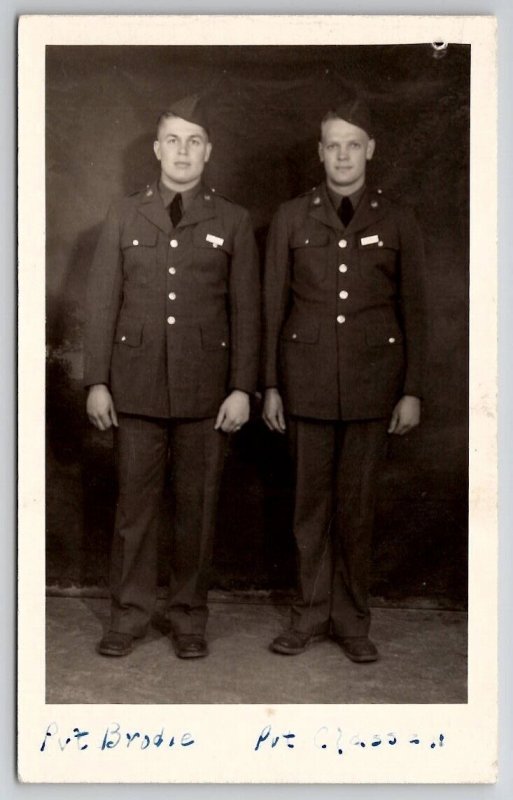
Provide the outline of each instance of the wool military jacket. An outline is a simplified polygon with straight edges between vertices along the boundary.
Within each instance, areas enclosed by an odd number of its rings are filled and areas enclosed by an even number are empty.
[[[249,214],[246,210],[202,186],[177,226],[173,228],[156,185],[114,203],[108,213],[92,264],[86,304],[84,384],[108,384],[118,411],[155,417],[197,418],[215,416],[228,391],[236,388],[250,393],[256,389],[260,328],[260,296],[258,256]]]
[[[402,394],[421,396],[425,341],[424,254],[421,233],[412,211],[397,205],[378,192],[365,191],[348,226],[344,228],[329,198],[326,184],[281,205],[273,220],[268,237],[265,275],[263,365],[265,386],[278,388],[283,395],[286,411],[294,415],[329,420],[358,420],[388,416]]]

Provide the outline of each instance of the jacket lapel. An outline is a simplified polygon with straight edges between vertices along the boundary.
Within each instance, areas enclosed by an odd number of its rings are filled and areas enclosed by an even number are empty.
[[[357,207],[353,216],[346,229],[349,234],[357,232],[371,226],[383,217],[386,213],[385,202],[381,196],[375,192],[370,191],[366,189]]]
[[[190,225],[194,225],[205,220],[210,219],[216,216],[215,207],[215,199],[212,191],[207,188],[202,186],[200,190],[196,195],[192,203],[185,211],[177,227],[182,228]]]
[[[338,232],[351,234],[371,226],[386,214],[386,202],[381,195],[366,189],[349,224],[344,227],[330,199],[325,182],[312,192],[309,211],[309,216]]]
[[[169,236],[172,229],[171,221],[162,201],[156,182],[145,190],[139,206],[139,212],[149,221]]]
[[[148,220],[169,236],[172,231],[172,227],[168,212],[162,202],[156,181],[144,193],[139,208],[140,213]],[[177,227],[179,229],[215,217],[215,201],[212,191],[202,186],[191,204],[184,213]]]
[[[329,197],[325,182],[315,189],[312,193],[310,201],[309,216],[315,219],[325,225],[340,232],[343,232],[344,227],[333,206]]]

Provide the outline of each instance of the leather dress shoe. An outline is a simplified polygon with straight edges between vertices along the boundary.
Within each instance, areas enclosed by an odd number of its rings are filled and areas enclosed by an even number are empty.
[[[325,634],[312,634],[290,629],[277,636],[271,643],[270,648],[274,652],[285,655],[295,655],[300,654],[306,650],[313,642],[321,640],[325,638]]]
[[[118,657],[127,655],[133,650],[134,642],[137,637],[133,634],[114,631],[111,630],[106,633],[100,641],[97,648],[98,652],[102,655]]]
[[[370,639],[366,636],[348,637],[333,636],[347,657],[351,660],[358,663],[371,662],[378,660],[379,655],[376,647]]]
[[[180,658],[198,658],[208,656],[208,649],[206,639],[200,634],[178,634],[173,636],[173,643],[176,655]]]

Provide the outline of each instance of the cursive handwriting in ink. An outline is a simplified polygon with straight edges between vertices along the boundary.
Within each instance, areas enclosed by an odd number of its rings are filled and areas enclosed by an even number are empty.
[[[422,747],[421,737],[416,733],[400,740],[396,732],[389,732],[384,735],[375,733],[365,736],[347,733],[343,736],[342,729],[338,727],[332,731],[328,726],[324,725],[317,730],[313,737],[314,746],[318,749],[334,751],[341,756],[349,750],[356,748],[360,749],[371,748],[397,748],[406,744]],[[431,739],[424,739],[424,746],[429,745],[431,750],[444,746],[445,738],[441,733],[436,742]]]
[[[166,734],[164,727],[155,733],[146,732],[137,730],[123,730],[118,722],[112,722],[106,727],[101,737],[95,737],[88,731],[75,727],[65,735],[60,732],[58,724],[54,721],[47,726],[40,748],[40,752],[56,749],[61,752],[65,751],[74,741],[79,751],[84,751],[91,746],[96,747],[103,751],[108,751],[116,748],[121,749],[141,750],[165,748],[187,748],[195,744],[195,739],[189,731],[176,735]]]
[[[81,742],[82,738],[90,736],[88,731],[81,731],[78,727],[73,728],[72,735],[62,738],[58,735],[58,726],[56,722],[53,722],[48,725],[40,748],[40,752],[44,752],[48,744],[51,739],[57,740],[57,743],[61,751],[65,750],[72,740],[76,741],[79,750],[83,750],[87,749],[89,745],[85,742]]]
[[[295,739],[295,734],[291,732],[283,733],[273,736],[271,736],[271,725],[267,725],[261,732],[258,737],[254,750],[258,751],[264,743],[270,744],[271,749],[275,748],[279,742],[283,741],[289,749],[293,749],[295,745],[292,740]]]
[[[151,736],[147,733],[142,733],[138,731],[128,731],[122,732],[121,727],[119,723],[112,723],[105,731],[100,748],[102,751],[108,749],[113,749],[119,746],[128,748],[135,742],[138,749],[144,750],[150,747],[158,748],[165,744],[168,747],[172,747],[176,744],[180,747],[188,747],[196,743],[189,732],[182,734],[179,740],[173,736],[165,739],[163,727],[157,734]]]

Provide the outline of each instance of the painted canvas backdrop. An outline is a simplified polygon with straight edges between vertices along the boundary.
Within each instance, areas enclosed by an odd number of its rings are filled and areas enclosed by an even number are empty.
[[[316,185],[323,177],[317,154],[318,123],[333,98],[349,89],[363,92],[373,108],[376,153],[369,169],[369,183],[415,206],[427,249],[429,326],[426,391],[421,428],[407,437],[392,439],[380,482],[375,539],[373,594],[393,604],[414,597],[449,607],[465,604],[467,573],[468,192],[470,47],[451,44],[442,55],[424,44],[395,46],[255,47],[47,47],[46,161],[47,389],[47,576],[49,585],[106,586],[115,497],[115,481],[111,435],[93,431],[85,416],[82,377],[83,301],[90,263],[103,218],[113,198],[142,189],[159,174],[152,148],[156,118],[167,103],[191,92],[202,92],[209,103],[213,152],[206,174],[207,183],[250,210],[262,256],[268,224],[279,203]],[[294,550],[291,529],[292,482],[284,439],[265,431],[256,402],[251,423],[231,440],[221,494],[212,586],[231,590],[252,588],[287,590],[294,585]],[[160,579],[165,584],[171,548],[172,503],[165,503],[161,540]]]

